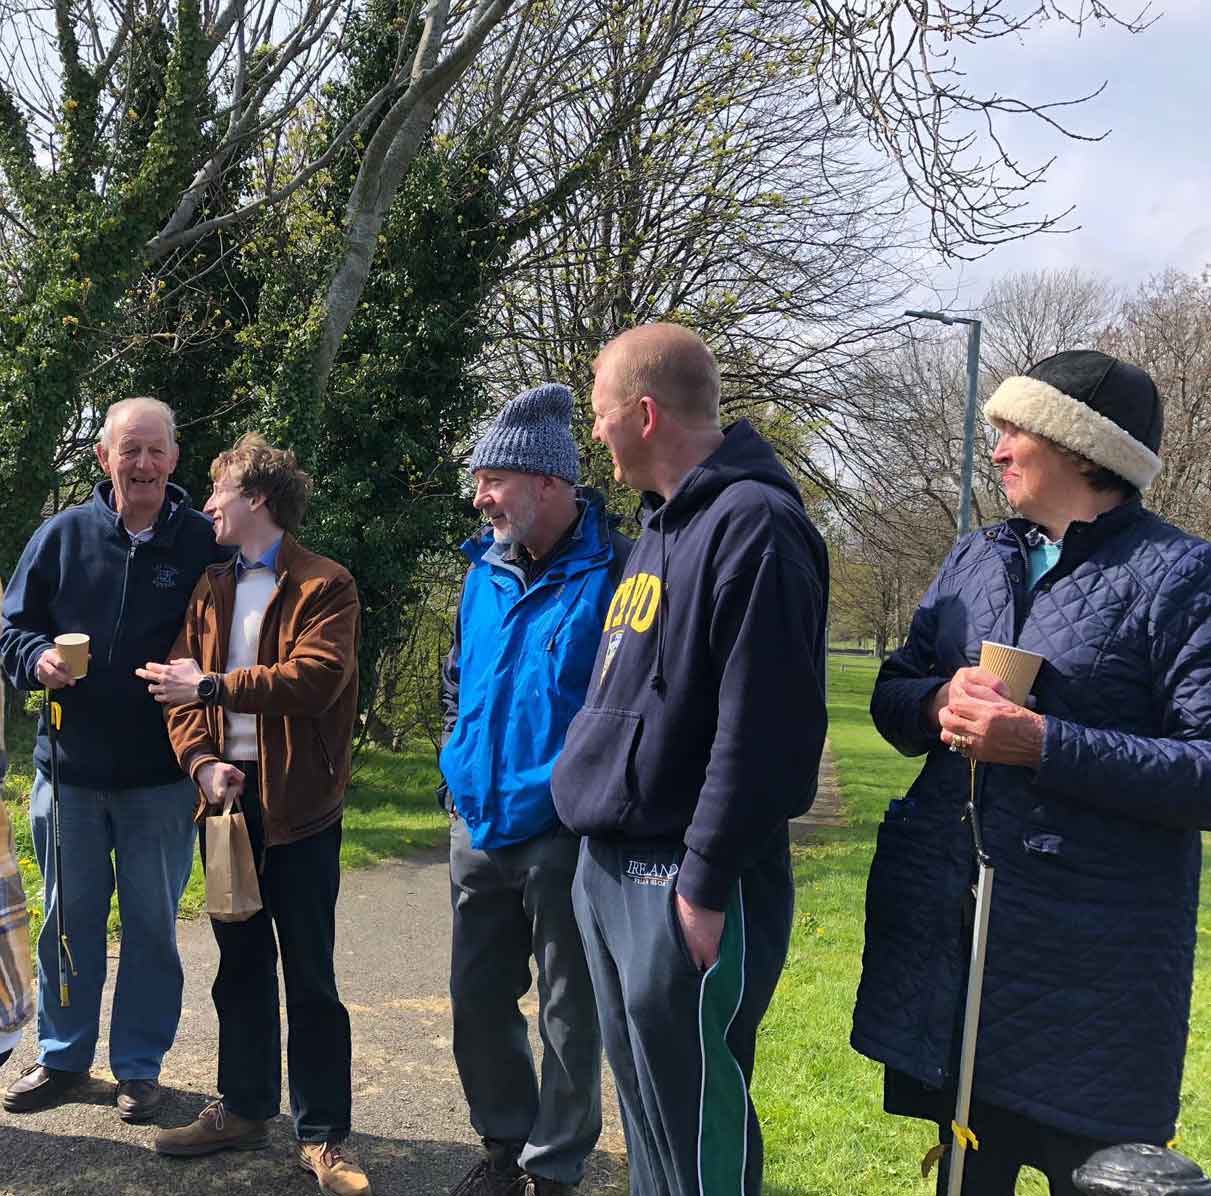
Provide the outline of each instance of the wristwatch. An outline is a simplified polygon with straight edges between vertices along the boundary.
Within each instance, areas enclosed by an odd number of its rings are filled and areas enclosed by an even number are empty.
[[[198,682],[196,688],[197,698],[202,704],[209,705],[215,704],[218,700],[220,695],[220,682],[217,674],[205,674]]]

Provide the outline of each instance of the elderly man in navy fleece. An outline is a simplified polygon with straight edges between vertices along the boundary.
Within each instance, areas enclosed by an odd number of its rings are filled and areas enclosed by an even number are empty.
[[[39,724],[30,810],[34,845],[49,901],[38,947],[38,1061],[10,1084],[2,1100],[7,1112],[33,1113],[77,1094],[94,1059],[107,965],[107,919],[116,886],[123,928],[111,1016],[109,1052],[118,1116],[131,1123],[153,1118],[164,1096],[158,1080],[163,1057],[174,1041],[181,1010],[183,974],[176,944],[176,913],[194,858],[194,785],[179,771],[160,709],[133,670],[149,659],[163,659],[178,633],[192,589],[206,567],[222,557],[209,521],[193,508],[185,491],[168,481],[179,459],[172,409],[154,398],[139,396],[111,405],[95,452],[105,476],[88,501],[55,514],[36,531],[24,550],[4,597],[0,665],[18,690],[51,689],[62,708],[62,728],[57,738],[65,909],[76,973],[70,977],[70,1005],[60,1006],[55,901],[59,899],[52,838],[50,746],[45,717]],[[92,639],[88,676],[75,680],[53,639],[62,632],[86,632]]]
[[[616,478],[644,492],[644,528],[606,618],[586,704],[574,720],[553,776],[552,792],[561,821],[584,836],[574,891],[575,909],[590,966],[607,1053],[617,1082],[629,1154],[631,1192],[648,1196],[760,1193],[763,1164],[759,1127],[749,1094],[757,1031],[785,961],[794,907],[786,820],[811,805],[826,728],[823,680],[828,569],[825,545],[806,515],[798,490],[770,447],[746,421],[719,428],[719,370],[707,346],[687,329],[659,323],[630,330],[607,345],[594,364],[594,433],[613,453]]]

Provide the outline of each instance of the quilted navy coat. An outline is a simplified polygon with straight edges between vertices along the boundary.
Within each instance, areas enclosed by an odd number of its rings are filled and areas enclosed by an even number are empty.
[[[1056,1128],[1100,1139],[1162,1142],[1171,1137],[1177,1115],[1191,992],[1202,829],[1211,826],[1211,545],[1159,520],[1136,500],[1067,530],[1059,563],[1028,593],[1023,519],[975,532],[953,549],[914,617],[906,644],[884,662],[870,706],[878,730],[905,755],[929,754],[907,797],[893,802],[881,824],[867,890],[865,953],[851,1041],[857,1050],[933,1088],[954,1089],[971,931],[963,929],[965,893],[974,878],[969,832],[960,815],[969,787],[969,762],[944,748],[922,719],[923,701],[959,668],[977,663],[983,638],[1016,645],[1047,657],[1033,691],[1047,724],[1040,768],[982,764],[977,782],[987,848],[996,869],[974,1090],[977,1098]]]

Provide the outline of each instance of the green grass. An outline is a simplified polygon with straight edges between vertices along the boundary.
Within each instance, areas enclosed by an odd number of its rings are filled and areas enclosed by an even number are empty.
[[[374,747],[364,752],[347,795],[340,860],[343,868],[358,868],[405,856],[410,850],[444,844],[448,836],[448,819],[436,804],[434,793],[438,779],[432,748],[418,745],[398,754]],[[44,885],[35,860],[29,822],[29,794],[32,783],[33,720],[14,712],[7,729],[10,771],[4,787],[4,798],[10,813],[31,919],[31,934],[36,938],[42,919]],[[193,917],[205,909],[204,878],[196,848],[193,870],[180,906],[181,917]],[[110,909],[110,933],[120,931],[120,914],[115,897]]]
[[[762,1025],[754,1096],[766,1134],[766,1191],[779,1196],[851,1196],[855,1193],[932,1194],[934,1181],[920,1178],[919,1160],[935,1139],[929,1124],[882,1113],[882,1069],[848,1047],[850,1021],[860,972],[865,886],[877,826],[889,799],[907,790],[922,764],[900,756],[873,731],[867,707],[878,662],[859,658],[833,658],[830,673],[830,735],[849,826],[821,833],[819,843],[795,849],[797,913],[789,960],[771,1009]],[[1198,961],[1178,1147],[1205,1166],[1211,1163],[1211,1054],[1205,1034],[1211,1019],[1211,965],[1204,951]],[[1211,943],[1211,896],[1204,887],[1200,908],[1200,948]],[[1047,1190],[1041,1176],[1025,1171],[1018,1185],[1019,1196],[1040,1196]]]

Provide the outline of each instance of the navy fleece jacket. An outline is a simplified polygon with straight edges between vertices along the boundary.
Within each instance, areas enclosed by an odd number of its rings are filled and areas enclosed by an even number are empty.
[[[204,568],[230,554],[216,546],[210,520],[192,508],[186,491],[171,483],[151,540],[133,544],[111,504],[112,482],[103,481],[88,501],[60,512],[43,524],[27,543],[4,597],[0,660],[13,686],[27,691],[42,688],[34,670],[38,659],[60,632],[85,632],[91,637],[88,676],[55,694],[64,714],[58,738],[60,777],[66,783],[105,791],[179,782],[182,775],[168,740],[163,711],[133,670],[149,660],[164,661],[182,624],[188,600]],[[44,718],[40,720],[34,758],[37,769],[49,777],[49,745]]]
[[[723,910],[742,871],[785,842],[785,821],[811,806],[826,729],[823,683],[828,567],[825,545],[807,516],[796,487],[768,444],[745,420],[728,427],[721,448],[687,475],[668,502],[645,494],[645,525],[606,618],[586,704],[573,721],[551,782],[559,818],[572,830],[591,837],[632,842],[684,842],[686,851],[677,879],[677,891],[694,903]]]

